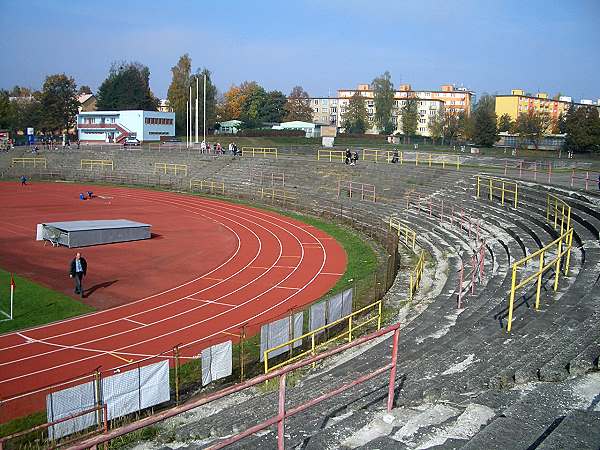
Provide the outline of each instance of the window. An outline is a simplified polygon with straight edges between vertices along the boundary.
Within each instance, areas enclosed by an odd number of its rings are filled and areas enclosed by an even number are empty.
[[[322,112],[324,113],[328,113],[329,111],[330,110],[326,107],[324,107],[323,109],[322,107]]]
[[[337,107],[333,106],[330,108],[331,113],[336,113],[337,111]]]
[[[319,108],[314,108],[314,112],[317,113],[319,112]]]
[[[419,110],[419,114],[421,115],[425,115],[426,114],[426,110]]]
[[[332,105],[337,105],[338,102],[337,99],[332,99],[331,102]]]
[[[426,123],[426,119],[419,119],[419,123],[424,124]]]
[[[314,102],[315,105],[318,105],[319,104],[319,100],[317,99],[315,99]]]

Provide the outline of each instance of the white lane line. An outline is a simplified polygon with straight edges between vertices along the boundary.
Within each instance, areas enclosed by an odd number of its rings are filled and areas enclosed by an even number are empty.
[[[231,307],[235,307],[237,305],[229,304],[231,303],[220,302],[212,300],[200,299],[193,297],[187,297],[186,299],[200,302],[204,302],[209,304],[213,304]]]
[[[131,319],[127,317],[125,318],[124,319],[124,320],[140,325],[145,326],[148,324],[144,323]]]
[[[276,288],[282,289],[295,290],[297,291],[303,289],[301,288],[292,287],[280,286],[276,286]]]

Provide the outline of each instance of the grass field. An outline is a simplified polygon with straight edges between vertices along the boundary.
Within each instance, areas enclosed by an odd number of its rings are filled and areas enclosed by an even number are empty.
[[[20,276],[15,276],[14,309],[14,320],[0,321],[0,333],[4,333],[44,324],[94,311],[92,308],[67,296],[40,285]],[[0,269],[0,310],[9,312],[10,298],[10,273]],[[2,313],[0,320],[7,319]]]

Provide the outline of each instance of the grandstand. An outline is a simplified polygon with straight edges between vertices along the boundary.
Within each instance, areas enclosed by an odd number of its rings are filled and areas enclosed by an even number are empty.
[[[12,158],[23,156],[16,150],[0,161],[2,178],[15,180],[23,173],[35,179],[137,184],[189,191],[195,186],[192,180],[208,180],[219,185],[211,194],[262,202],[342,220],[367,235],[387,234],[394,219],[415,232],[416,252],[426,254],[421,284],[412,299],[406,298],[411,286],[409,271],[401,270],[383,300],[398,309],[393,321],[401,324],[393,410],[386,411],[387,379],[379,376],[285,420],[285,444],[287,448],[319,449],[328,448],[548,449],[563,448],[598,448],[600,441],[600,378],[598,370],[600,351],[600,292],[598,284],[600,277],[600,197],[585,180],[598,179],[597,171],[577,178],[578,168],[545,165],[519,160],[459,156],[460,164],[404,152],[402,164],[364,159],[351,168],[338,159],[314,155],[292,155],[285,149],[278,149],[277,158],[235,158],[178,150],[158,152],[147,148],[129,152],[91,149],[45,152],[46,167],[11,165]],[[165,421],[162,440],[155,448],[204,448],[278,414],[278,393],[255,390],[226,397],[210,408],[201,408]],[[349,383],[390,360],[390,336],[318,364],[287,392],[285,402],[289,407],[322,395],[334,385]],[[515,289],[514,263],[534,255],[518,278],[537,274],[540,249],[545,249],[547,269],[523,289]],[[277,431],[266,433],[255,433],[235,444],[231,448],[276,448]],[[370,185],[375,197],[339,195],[342,183]],[[82,170],[83,160],[112,160],[112,171]],[[478,174],[497,180],[500,190],[478,192]],[[155,171],[156,163],[186,166],[186,171]],[[508,323],[510,290],[515,290],[513,320]],[[276,183],[272,174],[285,174],[285,186]],[[265,196],[265,188],[276,189],[284,194]],[[572,226],[572,240],[564,236]],[[558,239],[561,246],[546,248]]]

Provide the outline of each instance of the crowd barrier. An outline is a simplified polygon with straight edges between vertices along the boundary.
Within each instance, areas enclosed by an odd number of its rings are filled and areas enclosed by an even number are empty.
[[[87,170],[91,171],[96,168],[102,170],[107,169],[114,170],[113,160],[102,160],[80,159],[80,170]]]
[[[361,200],[367,200],[372,202],[376,202],[376,189],[375,185],[365,183],[342,180],[338,180],[337,193],[337,198],[339,198],[342,192],[347,193],[348,197],[353,198],[353,191],[355,195],[356,194],[360,193]]]
[[[331,162],[335,160],[345,161],[345,151],[337,150],[319,149],[317,153],[317,160],[319,161],[323,160],[327,160]]]
[[[188,167],[186,164],[164,163],[156,162],[154,165],[154,173],[172,174],[176,176],[179,175],[188,176]]]
[[[409,288],[409,292],[408,299],[412,302],[414,295],[419,287],[422,277],[424,271],[425,261],[425,253],[422,249],[421,251],[414,268],[410,273]]]
[[[221,181],[207,180],[200,180],[192,179],[189,183],[189,187],[192,192],[198,190],[202,191],[206,191],[212,194],[219,192],[223,195],[225,194],[225,183]]]
[[[46,158],[38,157],[15,157],[11,159],[13,165],[20,165],[23,167],[32,166],[33,168],[42,167],[47,170],[47,162]]]
[[[495,193],[498,193],[501,200],[501,204],[504,206],[506,194],[512,194],[513,200],[514,208],[518,208],[518,183],[493,177],[478,175],[476,176],[477,184],[477,192],[476,197],[480,199],[480,192],[486,189],[488,190],[489,201],[492,201]]]
[[[291,194],[284,189],[269,188],[261,187],[260,190],[260,196],[261,200],[270,199],[272,204],[276,201],[280,201],[284,205],[296,202],[297,198],[296,194]]]
[[[278,148],[268,148],[246,147],[242,147],[241,152],[241,156],[250,156],[254,157],[256,156],[269,157],[273,157],[278,158]]]
[[[389,218],[389,230],[395,229],[398,235],[399,241],[404,243],[406,247],[410,248],[414,253],[416,250],[416,232],[404,224],[397,218],[393,216]]]

